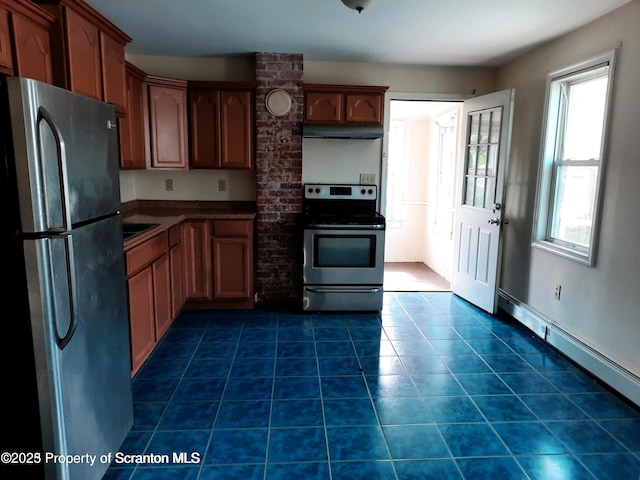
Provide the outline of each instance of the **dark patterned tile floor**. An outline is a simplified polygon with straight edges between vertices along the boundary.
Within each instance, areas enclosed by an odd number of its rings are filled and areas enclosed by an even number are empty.
[[[131,455],[125,463],[113,463],[104,478],[109,480],[218,479],[390,480],[429,479],[640,479],[640,410],[616,395],[513,321],[485,314],[449,292],[386,293],[382,313],[317,314],[283,311],[197,311],[182,312],[133,381],[135,424],[120,451]]]

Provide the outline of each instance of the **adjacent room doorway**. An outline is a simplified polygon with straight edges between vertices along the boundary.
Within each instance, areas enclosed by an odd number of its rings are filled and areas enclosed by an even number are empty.
[[[381,211],[386,217],[384,290],[389,291],[450,291],[453,260],[453,239],[454,193],[456,182],[456,166],[459,144],[458,135],[463,99],[440,99],[418,94],[391,94],[387,99],[385,124],[387,128],[383,150]]]

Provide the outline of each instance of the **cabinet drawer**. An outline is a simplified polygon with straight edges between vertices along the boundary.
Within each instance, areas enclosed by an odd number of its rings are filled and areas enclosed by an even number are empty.
[[[252,222],[248,220],[217,220],[213,222],[213,236],[250,236],[252,229]]]
[[[176,225],[172,227],[171,227],[169,231],[169,247],[173,247],[181,242],[181,230],[180,225]]]
[[[130,250],[126,253],[127,275],[130,275],[138,271],[152,263],[156,259],[168,251],[168,232],[166,231],[153,237],[142,244]]]

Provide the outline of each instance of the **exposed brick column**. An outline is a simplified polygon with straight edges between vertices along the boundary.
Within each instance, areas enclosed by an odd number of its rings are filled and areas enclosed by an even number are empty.
[[[302,137],[301,132],[303,116],[303,55],[294,54],[255,53],[256,79],[258,83],[256,94],[256,138],[257,256],[256,287],[259,303],[276,303],[297,301],[301,296],[301,242],[297,230],[298,217],[302,209]],[[281,88],[291,95],[292,107],[288,114],[278,117],[269,113],[265,106],[266,95],[275,88]]]

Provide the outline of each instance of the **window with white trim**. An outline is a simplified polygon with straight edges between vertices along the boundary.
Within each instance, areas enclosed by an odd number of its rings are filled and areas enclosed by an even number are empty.
[[[541,157],[533,245],[589,265],[594,265],[600,216],[600,201],[607,140],[607,121],[613,81],[614,50],[588,61],[550,73],[547,78],[545,121],[542,134]]]

